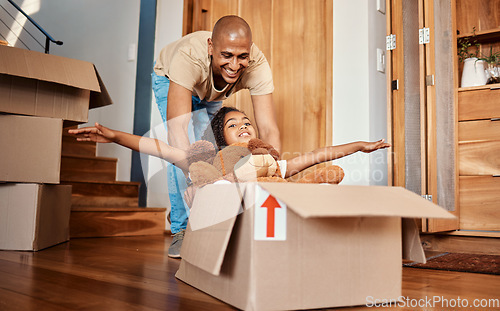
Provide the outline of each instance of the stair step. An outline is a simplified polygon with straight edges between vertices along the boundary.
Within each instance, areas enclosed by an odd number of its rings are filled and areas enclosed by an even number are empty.
[[[93,142],[81,142],[76,140],[73,136],[63,135],[62,138],[62,155],[71,155],[92,156],[96,156],[97,143]]]
[[[128,236],[159,235],[165,232],[166,208],[142,208],[124,207],[121,206],[117,207],[72,207],[70,222],[70,238],[105,237]]]
[[[72,193],[75,194],[85,196],[105,196],[128,197],[137,197],[139,193],[140,182],[114,181],[69,181],[67,182],[62,182],[62,184],[72,185]]]
[[[117,206],[138,207],[138,201],[140,182],[108,181],[97,182],[81,181],[73,181],[71,182],[61,182],[64,184],[72,185],[72,206]]]
[[[61,174],[60,178],[62,182],[71,181],[115,181],[116,175],[117,158],[95,157],[71,155],[63,155],[61,158]]]
[[[127,207],[138,207],[139,203],[138,197],[133,198],[116,196],[85,196],[72,194],[72,207],[94,206],[99,207],[103,207],[118,206],[116,205]]]

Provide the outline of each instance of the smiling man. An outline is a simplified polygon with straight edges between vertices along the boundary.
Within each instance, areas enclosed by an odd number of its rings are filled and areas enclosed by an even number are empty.
[[[212,117],[221,106],[223,101],[241,89],[249,89],[254,110],[256,126],[259,132],[260,138],[280,150],[280,136],[273,108],[272,93],[274,89],[271,70],[263,53],[253,44],[251,30],[246,21],[237,16],[225,16],[218,20],[212,32],[202,31],[191,33],[163,48],[155,64],[153,76],[153,88],[160,113],[167,128],[169,145],[186,150],[190,144],[188,130],[188,126],[191,120],[194,128],[194,139],[199,140]],[[183,194],[187,186],[184,172],[170,164],[167,169],[169,195],[171,206],[171,228],[173,240],[168,252],[169,257],[180,258],[180,251],[189,213],[189,209],[183,199]]]

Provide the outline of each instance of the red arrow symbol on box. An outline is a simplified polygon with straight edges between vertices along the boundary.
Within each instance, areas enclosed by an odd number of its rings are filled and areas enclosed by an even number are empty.
[[[267,237],[275,237],[275,209],[277,208],[281,208],[280,204],[277,201],[273,196],[269,195],[268,197],[261,206],[263,208],[267,208]]]

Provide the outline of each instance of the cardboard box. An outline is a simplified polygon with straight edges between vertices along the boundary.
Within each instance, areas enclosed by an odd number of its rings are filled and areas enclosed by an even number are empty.
[[[407,255],[425,260],[419,240],[418,230],[413,219],[404,222],[414,226],[404,228],[405,234],[402,239],[402,218],[416,218],[425,217],[450,218],[454,217],[443,209],[402,188],[373,186],[351,186],[279,183],[246,183],[248,184],[208,185],[198,190],[193,205],[181,252],[182,260],[175,277],[207,293],[240,309],[255,310],[283,310],[323,308],[344,306],[363,305],[376,299],[396,299],[401,296],[403,239],[407,242],[404,247]]]
[[[35,251],[55,245],[69,240],[69,221],[71,205],[71,186],[66,185],[20,184],[0,184],[0,249],[7,250],[22,250]]]
[[[65,120],[79,122],[88,122],[88,109],[108,105],[112,102],[93,64],[83,61],[12,47],[0,46],[0,106],[0,111],[9,113],[58,118]]]
[[[62,120],[58,119],[12,115],[0,115],[0,157],[0,181],[15,182],[50,183],[59,183],[60,179],[61,148],[62,140]]]

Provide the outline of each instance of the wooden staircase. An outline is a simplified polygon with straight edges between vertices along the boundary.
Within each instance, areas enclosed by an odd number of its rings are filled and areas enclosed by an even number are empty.
[[[96,143],[90,142],[79,142],[71,135],[67,133],[69,127],[63,130],[61,166],[61,184],[72,185],[72,206],[70,222],[70,238],[126,236],[151,235],[163,234],[165,230],[166,208],[142,208],[138,206],[138,199],[140,183],[116,181],[117,158],[96,157]]]

